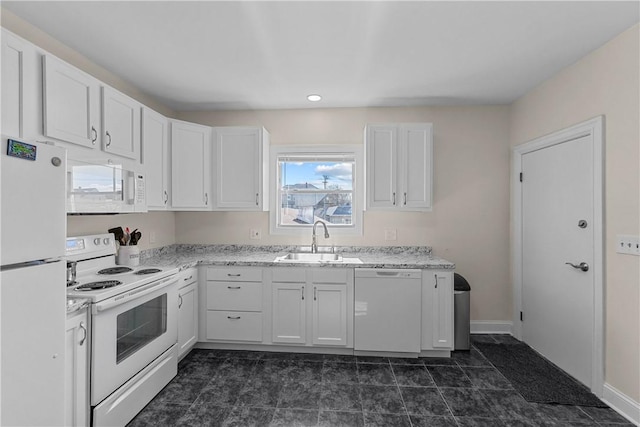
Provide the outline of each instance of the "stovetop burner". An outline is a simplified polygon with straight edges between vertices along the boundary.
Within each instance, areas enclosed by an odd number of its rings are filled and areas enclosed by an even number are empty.
[[[104,281],[99,281],[87,283],[80,286],[76,288],[76,290],[83,291],[87,291],[104,289],[114,287],[122,284],[122,282],[117,280],[106,280]]]
[[[133,269],[128,267],[123,266],[119,266],[117,267],[112,267],[103,269],[98,271],[97,274],[116,274],[128,272],[133,271]]]
[[[151,274],[162,272],[162,270],[157,268],[149,268],[145,269],[142,269],[135,272],[134,274],[138,275],[142,275]]]

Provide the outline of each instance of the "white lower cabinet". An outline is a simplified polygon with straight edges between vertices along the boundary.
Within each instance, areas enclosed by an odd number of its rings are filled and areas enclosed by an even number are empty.
[[[346,284],[320,284],[313,283],[313,327],[312,344],[317,345],[346,346],[347,342],[347,317],[348,313],[347,308],[347,288]]]
[[[240,267],[210,267],[207,268],[203,299],[205,330],[202,338],[206,341],[226,341],[252,343],[259,343],[263,341],[262,286],[262,268]]]
[[[180,273],[178,278],[180,287],[178,293],[178,357],[180,359],[186,355],[196,343],[198,338],[198,272],[196,268],[190,268]]]
[[[422,279],[422,333],[421,346],[422,350],[453,350],[454,342],[454,307],[453,272],[441,270],[423,270]]]
[[[291,343],[302,344],[306,343],[306,318],[305,283],[278,283],[274,282],[272,285],[272,343],[278,343],[287,344]]]
[[[88,364],[89,330],[87,310],[85,309],[67,318],[66,323],[65,379],[65,426],[89,426],[89,387]]]
[[[302,344],[320,346],[349,346],[349,328],[353,329],[353,270],[344,268],[272,268],[272,275],[272,343],[277,344]]]

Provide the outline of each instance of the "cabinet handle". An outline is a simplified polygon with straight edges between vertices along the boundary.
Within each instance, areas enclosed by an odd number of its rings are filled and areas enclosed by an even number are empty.
[[[183,299],[181,294],[179,294],[179,302],[180,300],[178,308],[182,308],[181,307],[183,303]]]
[[[404,196],[404,204],[406,207],[407,203],[407,194],[405,191]]]
[[[229,286],[226,288],[234,290],[241,289],[241,287],[239,286],[231,287],[233,286]]]
[[[396,194],[397,193],[393,192],[392,197],[392,203],[395,207],[396,203]]]
[[[303,285],[301,288],[301,298],[302,300],[306,299],[304,297],[304,292],[305,288]]]
[[[111,136],[109,132],[110,131],[106,131],[106,135],[108,138],[108,143],[107,141],[106,145],[108,148],[111,144],[112,140],[111,141]]]
[[[227,276],[230,277],[239,277],[242,275],[240,274],[234,274],[228,273]]]
[[[227,316],[228,319],[233,320],[237,320],[241,319],[241,316]]]
[[[259,206],[259,193],[256,193],[256,206]]]
[[[94,126],[91,126],[91,130],[92,136],[91,141],[94,146],[96,142],[98,137],[97,132]]]
[[[82,329],[83,333],[83,337],[80,341],[79,344],[81,347],[84,343],[87,337],[87,330],[85,326],[84,327],[84,322],[80,322],[79,328]]]
[[[166,190],[164,192],[164,204],[166,205],[168,201],[168,194]]]
[[[205,193],[205,205],[208,205],[208,193]]]
[[[437,289],[438,285],[438,278],[437,274],[434,274],[435,280],[435,289]]]
[[[317,287],[314,286],[314,301],[318,300],[317,299]]]
[[[188,281],[192,279],[194,277],[192,275],[187,278],[183,279],[184,281]]]

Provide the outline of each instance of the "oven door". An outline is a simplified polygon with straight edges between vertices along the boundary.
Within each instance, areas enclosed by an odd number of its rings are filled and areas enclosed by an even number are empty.
[[[96,405],[152,362],[169,348],[177,342],[177,280],[175,276],[171,276],[98,303],[94,304],[92,309],[93,317],[91,380],[91,406]]]

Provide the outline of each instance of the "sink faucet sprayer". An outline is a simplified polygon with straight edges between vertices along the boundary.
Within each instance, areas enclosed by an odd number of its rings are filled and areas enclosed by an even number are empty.
[[[318,220],[313,225],[312,237],[311,252],[313,253],[317,253],[318,247],[317,248],[317,243],[316,228],[317,224],[321,224],[324,228],[324,235],[325,239],[330,237],[326,224],[322,221]]]

